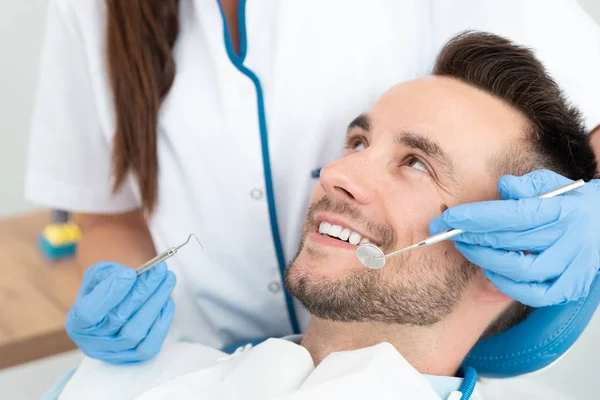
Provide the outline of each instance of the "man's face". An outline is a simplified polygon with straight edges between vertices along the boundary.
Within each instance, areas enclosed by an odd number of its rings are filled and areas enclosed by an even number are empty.
[[[367,240],[380,246],[385,253],[416,243],[429,235],[429,222],[446,208],[457,204],[498,198],[497,179],[491,172],[493,162],[520,143],[527,125],[525,117],[501,101],[482,91],[456,80],[439,76],[399,84],[384,94],[371,110],[355,119],[348,129],[347,147],[344,156],[321,171],[320,183],[313,195],[300,250],[286,272],[286,283],[290,291],[317,317],[342,321],[372,321],[421,325],[432,325],[451,312],[475,280],[473,276],[483,279],[476,267],[466,261],[449,241],[389,258],[385,267],[379,270],[369,270],[360,263],[355,256],[356,242]]]

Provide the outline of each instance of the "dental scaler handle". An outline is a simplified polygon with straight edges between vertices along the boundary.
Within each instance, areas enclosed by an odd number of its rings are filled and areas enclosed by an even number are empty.
[[[155,266],[168,259],[177,253],[177,248],[173,247],[159,254],[153,258],[149,260],[136,269],[137,277]]]
[[[415,247],[422,247],[431,245],[448,239],[458,235],[464,233],[464,231],[459,229],[453,229],[433,235],[417,243]],[[581,187],[586,183],[580,179],[562,187],[556,189],[543,194],[536,197],[541,199],[554,197],[558,195],[563,194]],[[393,253],[386,256],[391,256]]]
[[[431,236],[417,243],[417,247],[422,247],[431,245],[448,239],[458,235],[464,233],[464,231],[459,229],[450,229],[452,230],[445,231]]]
[[[164,261],[165,261],[173,256],[183,247],[189,243],[192,237],[197,241],[202,249],[204,248],[199,240],[194,234],[190,234],[185,242],[178,246],[172,247],[159,254],[153,258],[149,260],[136,269],[136,274],[138,276]]]

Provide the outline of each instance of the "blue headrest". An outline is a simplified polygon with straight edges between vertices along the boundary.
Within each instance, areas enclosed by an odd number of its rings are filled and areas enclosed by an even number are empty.
[[[525,320],[508,330],[479,342],[466,357],[463,366],[470,366],[476,369],[479,375],[486,377],[505,378],[517,376],[539,370],[551,364],[564,354],[574,343],[588,324],[600,302],[600,278],[597,276],[587,297],[577,302],[568,303],[564,305],[544,307],[533,310]]]

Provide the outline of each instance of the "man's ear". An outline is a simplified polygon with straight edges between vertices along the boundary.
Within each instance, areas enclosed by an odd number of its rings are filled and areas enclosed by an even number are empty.
[[[486,278],[484,274],[480,270],[480,276],[478,277],[477,294],[476,292],[477,300],[482,302],[489,303],[503,303],[510,302],[512,299],[508,296],[499,291],[499,290],[493,283],[493,282]]]

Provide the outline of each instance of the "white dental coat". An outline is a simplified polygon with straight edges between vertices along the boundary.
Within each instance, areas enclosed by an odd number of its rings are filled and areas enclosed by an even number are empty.
[[[293,333],[284,295],[280,268],[296,254],[311,193],[317,181],[310,172],[340,157],[348,123],[394,84],[429,74],[439,49],[454,35],[469,28],[502,34],[535,50],[570,98],[582,111],[589,131],[600,124],[600,35],[598,27],[574,0],[248,0],[240,29],[245,32],[244,56],[237,59],[259,79],[264,105],[253,82],[236,67],[228,55],[220,11],[216,0],[181,0],[181,28],[174,55],[177,66],[176,80],[160,112],[158,133],[159,181],[158,207],[149,224],[158,252],[181,242],[193,231],[201,238],[205,251],[192,243],[168,262],[179,278],[174,297],[177,306],[172,335],[218,348],[249,339],[284,336]],[[32,128],[26,186],[27,198],[34,203],[75,212],[120,213],[140,207],[137,187],[130,181],[117,194],[112,195],[111,152],[115,118],[105,59],[105,2],[100,0],[50,0]],[[270,214],[260,134],[268,137],[276,219]],[[272,221],[277,220],[282,248],[280,266]],[[301,328],[310,316],[296,303]],[[266,131],[262,133],[258,111],[264,110]]]
[[[60,396],[60,400],[79,399],[130,399],[147,400],[170,399],[235,400],[327,400],[335,399],[364,400],[368,399],[389,400],[408,399],[431,400],[447,399],[448,391],[434,389],[426,377],[417,372],[397,351],[390,343],[383,343],[364,349],[335,353],[328,356],[315,369],[311,356],[305,348],[291,341],[283,339],[270,339],[249,350],[235,353],[231,356],[199,344],[181,343],[168,344],[157,358],[147,363],[121,366],[112,366],[90,359],[85,359]],[[475,391],[471,400],[482,400]],[[459,385],[461,380],[456,378],[444,378],[457,381],[453,385]]]

